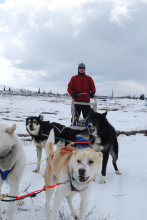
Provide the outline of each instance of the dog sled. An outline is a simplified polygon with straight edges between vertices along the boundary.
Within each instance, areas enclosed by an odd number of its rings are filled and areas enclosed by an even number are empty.
[[[97,110],[97,103],[95,98],[91,98],[93,99],[93,101],[89,103],[85,102],[75,102],[72,98],[71,109],[71,116],[72,114],[71,124],[70,128],[73,129],[75,129],[82,130],[86,128],[86,119],[77,117],[76,115],[75,108],[75,104],[82,105],[90,105],[91,107],[94,111],[95,113]],[[78,96],[80,95],[84,95],[82,94],[88,95],[87,93],[79,93]]]

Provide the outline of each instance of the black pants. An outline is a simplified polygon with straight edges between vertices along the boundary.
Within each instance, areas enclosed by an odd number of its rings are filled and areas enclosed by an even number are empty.
[[[79,118],[82,111],[83,117],[85,119],[86,119],[88,115],[91,108],[90,105],[81,105],[75,104],[75,111],[76,117],[78,117]]]

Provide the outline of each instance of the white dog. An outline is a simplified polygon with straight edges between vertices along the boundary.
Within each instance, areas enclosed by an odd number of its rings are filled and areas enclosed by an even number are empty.
[[[12,196],[18,196],[19,183],[25,166],[26,160],[25,162],[25,157],[21,141],[20,140],[17,135],[14,134],[14,133],[16,129],[16,125],[11,126],[13,127],[8,127],[8,126],[4,124],[0,124],[0,195],[1,193],[1,187],[4,181],[6,180],[6,181],[10,186],[10,191],[9,195]],[[9,202],[9,204],[7,214],[7,220],[12,220],[13,218],[14,202]],[[18,201],[18,205],[20,205],[23,203],[20,201]],[[1,218],[1,207],[0,209],[0,220]]]
[[[52,215],[52,220],[57,220],[59,211],[61,204],[65,197],[66,197],[74,219],[84,220],[86,211],[88,204],[89,195],[92,185],[94,178],[101,166],[102,156],[102,152],[95,152],[92,148],[87,148],[82,150],[78,150],[72,147],[62,147],[54,152],[54,133],[52,129],[46,144],[46,153],[48,157],[44,178],[45,178],[45,185],[53,185],[57,183],[61,183],[67,180],[71,179],[71,182],[61,185],[57,186],[54,201]],[[50,220],[50,202],[52,195],[54,191],[54,188],[50,189],[46,189],[46,220]],[[80,208],[80,212],[79,217],[75,210],[72,203],[72,198],[77,192],[80,194],[81,198]]]

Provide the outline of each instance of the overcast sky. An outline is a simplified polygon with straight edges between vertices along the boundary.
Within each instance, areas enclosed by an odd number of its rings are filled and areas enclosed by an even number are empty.
[[[86,66],[86,74],[91,76],[95,82],[97,95],[111,95],[113,89],[114,96],[133,95],[147,94],[147,0],[50,0],[0,0],[0,85],[11,86],[17,88],[28,89],[38,91],[38,87],[42,91],[58,93],[66,93],[68,83],[73,75],[76,75],[78,71],[77,67],[79,63],[84,62]]]

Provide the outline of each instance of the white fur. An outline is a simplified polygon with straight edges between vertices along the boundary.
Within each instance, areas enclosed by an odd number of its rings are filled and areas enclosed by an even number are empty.
[[[40,142],[36,142],[34,138],[33,141],[33,142],[35,146],[37,146],[41,148],[45,148],[46,142],[48,140],[45,140]]]
[[[20,179],[22,175],[25,165],[25,157],[23,149],[22,144],[18,136],[14,134],[16,127],[16,125],[11,126],[13,127],[8,127],[8,126],[4,124],[0,124],[0,157],[6,157],[2,159],[0,158],[0,169],[3,171],[7,170],[11,170],[15,163],[15,166],[12,171],[8,174],[6,181],[10,186],[10,190],[9,195],[14,196],[18,196],[18,192]],[[7,216],[7,220],[12,220],[13,218],[13,213],[15,202],[10,202],[8,207]],[[0,173],[0,194],[1,192],[1,187],[4,181],[2,179]],[[13,154],[11,154],[11,153],[7,156],[6,155],[10,152],[11,148],[13,152]],[[20,205],[22,205],[21,201],[17,203]],[[0,219],[1,217],[1,208],[0,210]],[[12,146],[15,146],[13,149]]]

